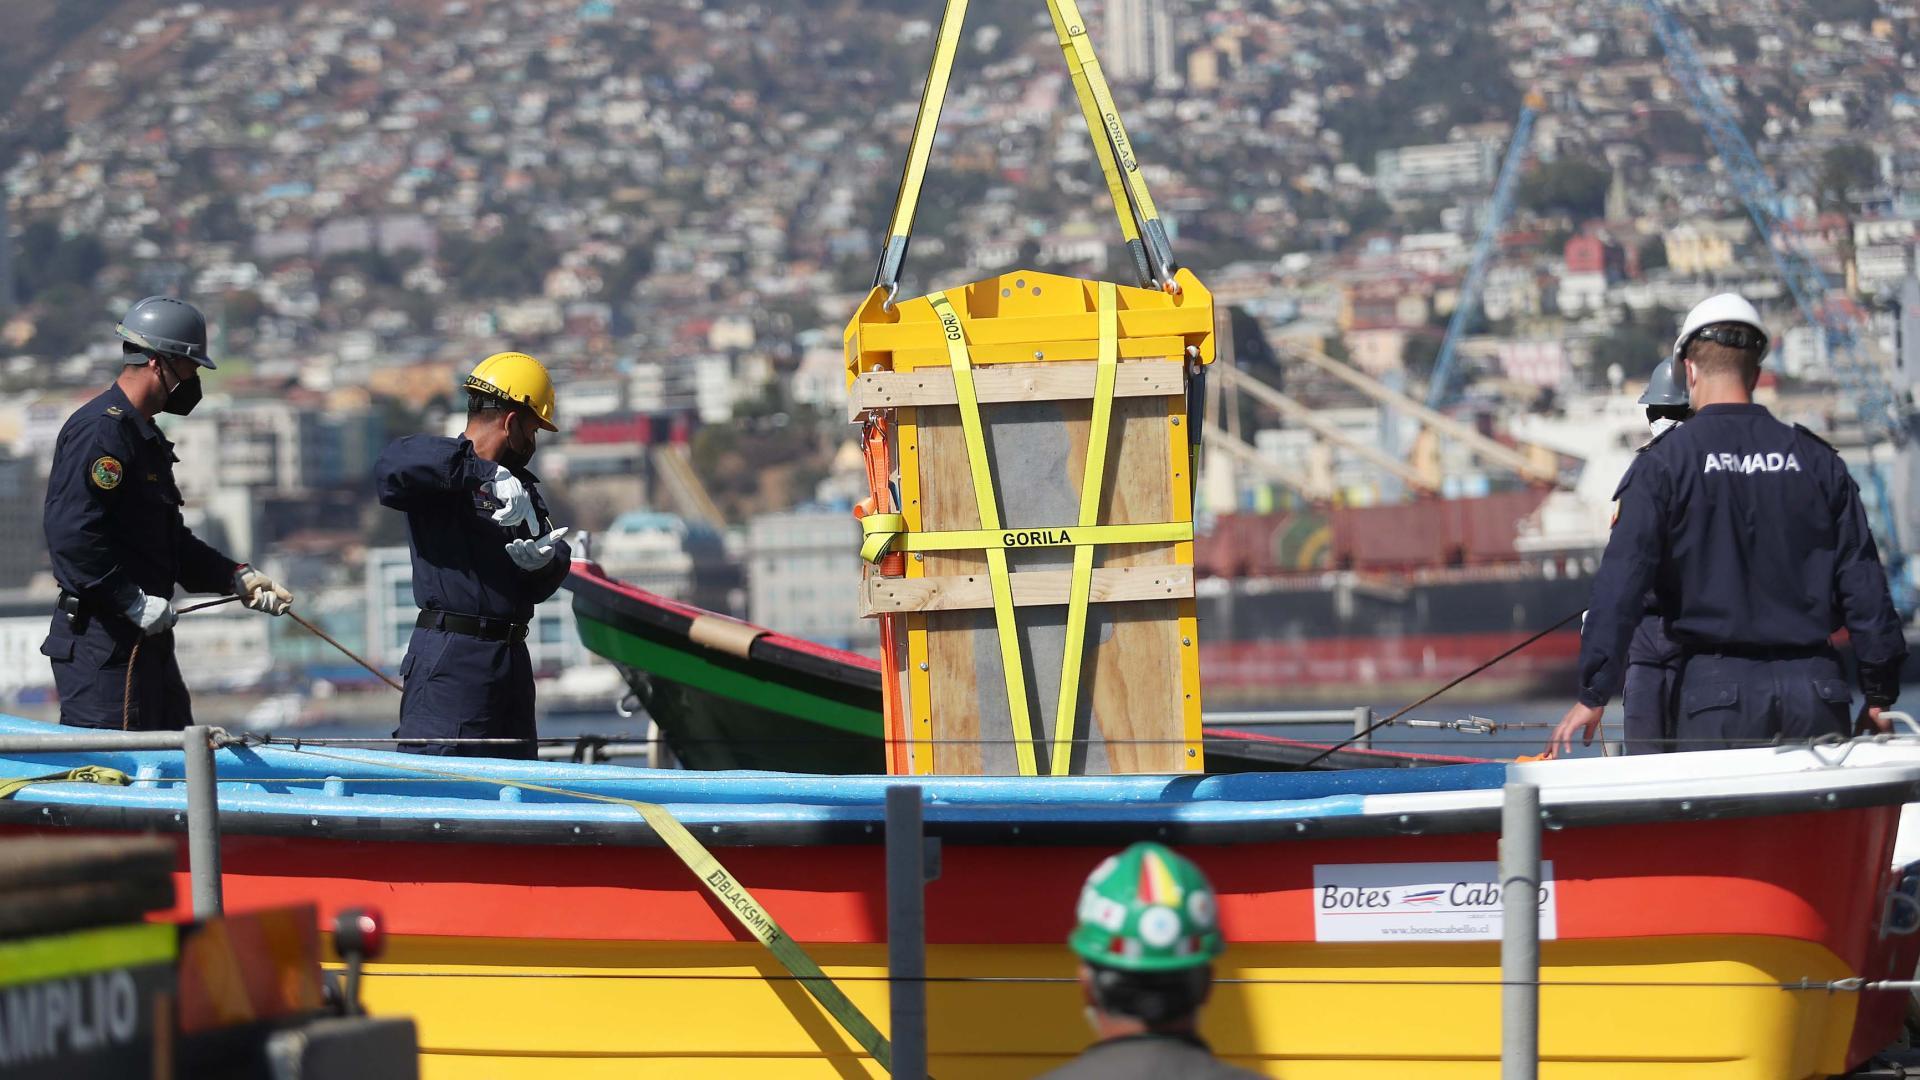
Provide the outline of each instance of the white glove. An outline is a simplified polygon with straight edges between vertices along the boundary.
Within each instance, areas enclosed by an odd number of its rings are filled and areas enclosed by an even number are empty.
[[[540,539],[518,539],[508,542],[505,546],[509,556],[522,570],[537,571],[551,562],[561,539],[568,530],[564,527],[558,527]]]
[[[294,598],[291,592],[260,571],[243,563],[235,572],[233,583],[233,592],[242,597],[244,606],[273,615],[281,615],[290,609]]]
[[[125,611],[125,615],[141,629],[143,636],[156,635],[171,630],[177,619],[177,615],[170,601],[166,598],[151,596],[142,591]]]
[[[498,466],[494,478],[490,483],[493,495],[503,505],[492,513],[493,521],[502,526],[511,528],[532,520],[534,516],[534,509],[531,497],[525,485],[505,466]]]

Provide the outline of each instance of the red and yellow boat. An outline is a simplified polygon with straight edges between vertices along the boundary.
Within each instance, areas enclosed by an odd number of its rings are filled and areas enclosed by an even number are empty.
[[[927,832],[944,842],[941,874],[926,890],[932,1071],[941,1078],[1027,1076],[1067,1059],[1088,1041],[1065,939],[1080,882],[1097,861],[1133,838],[1161,838],[1196,859],[1217,884],[1228,947],[1204,1031],[1221,1053],[1248,1067],[1305,1080],[1395,1076],[1491,1078],[1498,1073],[1498,905],[1493,875],[1501,786],[1512,779],[1539,784],[1546,817],[1541,1054],[1548,1076],[1786,1078],[1841,1074],[1895,1037],[1908,995],[1847,982],[1906,977],[1914,971],[1913,882],[1899,834],[1901,807],[1920,791],[1920,749],[1863,742],[1842,748],[1725,751],[1661,758],[1314,773],[1190,776],[924,778]],[[323,927],[341,907],[383,908],[393,942],[365,985],[373,1009],[417,1017],[428,1077],[836,1077],[883,1071],[722,907],[633,810],[518,785],[659,803],[685,825],[884,1030],[887,1002],[882,807],[889,778],[675,772],[533,762],[462,761],[460,779],[422,777],[419,759],[373,751],[230,748],[219,753],[226,898],[233,911],[317,899]],[[131,787],[37,784],[0,804],[5,831],[176,831],[185,805],[177,756],[134,752],[0,760],[0,778],[45,774],[51,765],[106,764],[136,778]],[[44,726],[7,719],[0,733],[45,732]]]

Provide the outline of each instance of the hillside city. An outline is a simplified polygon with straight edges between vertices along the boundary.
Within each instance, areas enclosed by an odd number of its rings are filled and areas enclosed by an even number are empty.
[[[393,437],[458,429],[458,378],[490,352],[528,351],[555,373],[561,427],[534,459],[556,521],[587,532],[593,559],[637,586],[835,646],[870,649],[874,631],[854,616],[854,503],[868,485],[846,412],[841,329],[871,283],[941,9],[932,1],[701,4],[696,0],[389,0],[368,4],[92,4],[99,17],[50,27],[1,124],[0,335],[0,700],[31,714],[52,683],[39,651],[53,592],[40,525],[49,455],[62,420],[116,371],[118,313],[150,293],[191,299],[216,323],[207,405],[164,422],[196,532],[290,584],[306,617],[392,670],[414,614],[403,518],[374,502],[370,464]],[[1281,368],[1269,346],[1297,344],[1421,397],[1528,95],[1540,104],[1518,188],[1462,351],[1471,386],[1463,410],[1494,431],[1518,413],[1577,417],[1581,401],[1646,379],[1687,307],[1715,291],[1742,291],[1781,329],[1767,365],[1784,386],[1819,384],[1828,359],[1667,62],[1643,4],[1514,0],[1082,0],[1177,253],[1233,311],[1233,346],[1247,371],[1377,439],[1379,410],[1340,381]],[[1892,342],[1896,299],[1920,248],[1920,11],[1911,0],[1691,0],[1674,4],[1784,199],[1793,243],[1838,285],[1876,342]],[[1131,272],[1044,4],[975,0],[902,283],[904,296],[1018,267],[1122,280]],[[371,678],[287,621],[211,613],[179,624],[190,683],[264,698],[256,723],[291,722],[325,699],[374,701]],[[622,684],[579,645],[565,591],[543,607],[529,644],[553,697],[606,707]],[[1363,462],[1338,449],[1320,463],[1338,503],[1360,505],[1393,497]],[[1296,497],[1252,477],[1208,489],[1207,513],[1270,507]],[[1278,419],[1249,413],[1246,438],[1280,463],[1299,450]]]

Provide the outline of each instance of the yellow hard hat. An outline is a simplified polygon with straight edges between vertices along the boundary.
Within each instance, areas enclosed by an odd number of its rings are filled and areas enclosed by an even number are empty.
[[[517,352],[504,352],[494,354],[481,361],[465,380],[464,386],[467,390],[486,394],[508,402],[529,406],[541,428],[551,431],[558,431],[553,421],[555,413],[555,395],[552,381],[545,367],[531,356]]]

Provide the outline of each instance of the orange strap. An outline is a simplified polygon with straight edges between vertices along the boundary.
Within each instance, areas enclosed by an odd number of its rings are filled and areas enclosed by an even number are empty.
[[[879,619],[883,681],[883,728],[887,742],[887,758],[891,775],[905,775],[911,771],[906,740],[906,725],[901,698],[893,613],[883,613]],[[871,496],[856,511],[856,518],[868,514],[893,512],[890,485],[892,470],[888,441],[890,425],[884,416],[872,415],[863,432],[863,453]],[[902,577],[905,572],[905,554],[897,552],[881,558],[878,571],[883,577]]]

